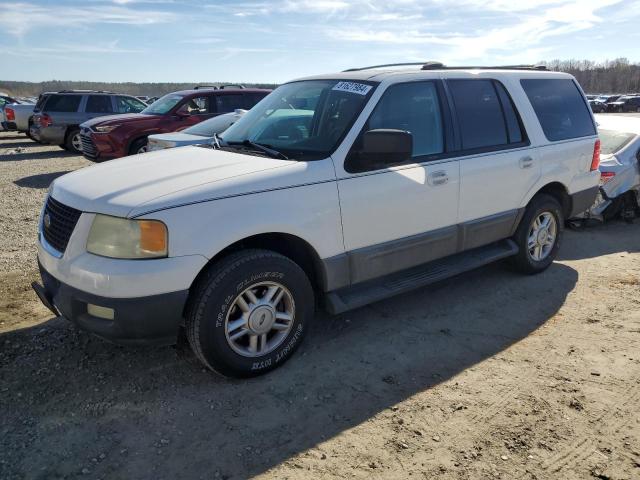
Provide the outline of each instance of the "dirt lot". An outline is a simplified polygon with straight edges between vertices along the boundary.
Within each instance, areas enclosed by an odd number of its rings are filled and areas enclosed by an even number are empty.
[[[247,381],[229,381],[203,370],[185,345],[160,349],[116,347],[78,331],[63,319],[53,317],[36,301],[27,284],[37,278],[34,256],[37,217],[49,183],[58,175],[89,163],[60,149],[37,146],[24,137],[0,133],[0,383],[0,479],[37,478],[155,479],[282,478],[603,479],[639,479],[640,471],[640,224],[614,223],[577,232],[567,232],[559,261],[538,277],[522,277],[500,264],[337,317],[319,314],[305,344],[290,363],[265,377]]]

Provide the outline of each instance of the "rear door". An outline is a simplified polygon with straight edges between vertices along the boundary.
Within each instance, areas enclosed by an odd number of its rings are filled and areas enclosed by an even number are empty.
[[[342,216],[345,248],[350,258],[352,282],[356,283],[404,269],[456,252],[459,174],[459,162],[448,154],[450,120],[441,81],[430,80],[393,84],[384,92],[353,145],[344,163],[344,172],[338,172],[338,186]],[[375,129],[397,129],[411,132],[413,139],[413,157],[405,164],[386,167],[370,163],[358,153],[362,143],[362,133]]]
[[[496,80],[486,78],[447,79],[446,83],[450,94],[458,131],[458,144],[460,163],[460,196],[459,219],[462,234],[461,245],[463,249],[475,248],[509,236],[515,223],[522,198],[536,183],[540,176],[540,166],[535,150],[531,147],[517,110],[504,85]]]

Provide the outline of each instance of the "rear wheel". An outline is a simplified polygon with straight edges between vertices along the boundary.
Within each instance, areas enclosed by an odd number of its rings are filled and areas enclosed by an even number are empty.
[[[80,129],[75,128],[68,131],[66,136],[65,143],[63,148],[73,153],[82,153],[81,146]]]
[[[196,355],[207,367],[224,375],[234,377],[248,377],[263,374],[281,365],[290,358],[301,342],[314,312],[314,296],[310,282],[303,270],[295,263],[286,257],[268,250],[247,250],[233,254],[210,267],[193,291],[186,316],[186,331],[189,342]]]
[[[558,252],[564,223],[562,209],[559,202],[552,196],[545,194],[540,194],[533,198],[526,210],[514,237],[519,249],[519,253],[513,257],[512,261],[516,268],[524,273],[535,274],[543,271],[551,265]]]

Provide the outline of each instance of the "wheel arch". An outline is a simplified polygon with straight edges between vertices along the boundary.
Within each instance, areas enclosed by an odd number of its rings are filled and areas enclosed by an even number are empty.
[[[551,182],[538,189],[528,200],[527,205],[528,206],[532,199],[539,194],[547,194],[555,198],[559,202],[562,207],[564,218],[568,218],[572,210],[572,200],[567,188],[565,185],[559,182]]]
[[[208,269],[225,257],[237,251],[248,249],[261,249],[274,251],[288,258],[297,264],[304,271],[315,290],[323,290],[326,283],[326,275],[323,263],[315,248],[305,240],[295,235],[281,232],[270,232],[252,235],[236,241],[218,252],[204,265],[192,283],[190,290],[193,291],[198,284],[206,275]]]

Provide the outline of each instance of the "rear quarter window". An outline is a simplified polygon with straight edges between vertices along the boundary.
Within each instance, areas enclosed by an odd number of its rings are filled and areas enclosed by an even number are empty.
[[[596,135],[596,131],[588,105],[574,81],[569,79],[522,79],[521,84],[537,116],[546,137],[549,141],[558,141]]]
[[[79,107],[82,96],[80,95],[51,95],[48,100],[46,104],[45,110],[52,112],[77,112]]]

